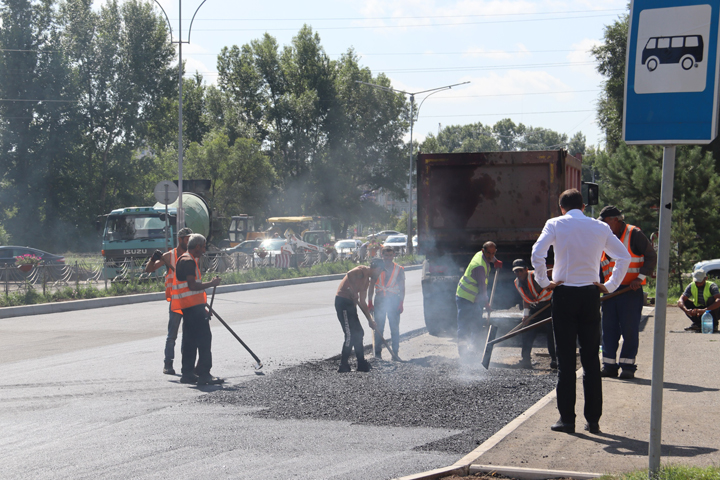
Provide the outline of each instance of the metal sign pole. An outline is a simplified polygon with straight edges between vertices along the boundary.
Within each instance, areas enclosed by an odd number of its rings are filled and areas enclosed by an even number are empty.
[[[168,213],[169,195],[168,188],[169,190],[169,185],[165,183],[164,187],[165,195],[165,234],[166,252],[170,250],[169,241],[169,224]]]
[[[669,265],[669,255],[671,239],[672,202],[676,146],[665,146],[663,154],[663,161],[659,227],[658,263],[657,269],[655,322],[652,375],[651,384],[651,408],[649,450],[649,478],[656,478],[660,468],[661,450],[662,412],[665,350],[666,318],[668,299]]]

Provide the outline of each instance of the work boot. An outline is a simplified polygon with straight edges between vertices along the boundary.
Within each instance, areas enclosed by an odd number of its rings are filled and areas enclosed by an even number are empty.
[[[374,354],[374,358],[377,359],[382,359],[382,351],[376,351]]]
[[[371,367],[370,363],[365,360],[359,360],[358,363],[357,371],[360,372],[368,372],[370,371],[372,367]]]
[[[198,376],[194,374],[183,374],[180,379],[180,383],[187,384],[196,384],[198,380]]]
[[[635,373],[634,371],[624,370],[620,373],[619,378],[622,379],[634,379],[635,377]]]
[[[519,368],[530,369],[532,369],[532,362],[530,358],[522,358],[517,364]]]
[[[349,364],[347,363],[341,363],[339,368],[338,371],[340,373],[344,373],[351,372],[351,368]]]
[[[554,370],[558,368],[558,364],[556,360],[557,359],[553,359],[550,363],[550,368]]]
[[[175,375],[175,371],[173,367],[173,361],[169,361],[165,360],[164,365],[163,374],[170,375]]]
[[[618,370],[616,369],[610,369],[605,367],[601,369],[600,376],[602,377],[613,378],[618,377]]]
[[[202,375],[198,377],[197,384],[198,386],[205,385],[216,385],[224,383],[224,379],[210,375],[211,374],[205,374],[207,375]]]

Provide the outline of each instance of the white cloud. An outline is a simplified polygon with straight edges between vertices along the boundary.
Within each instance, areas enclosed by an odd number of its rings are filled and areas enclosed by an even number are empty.
[[[586,65],[579,65],[571,67],[574,71],[581,73],[586,76],[592,78],[597,78],[599,75],[596,70],[595,65],[595,59],[590,52],[591,48],[602,45],[602,41],[594,39],[584,39],[579,42],[574,44],[571,46],[572,50],[566,57],[570,62],[577,63],[582,63],[593,62]]]
[[[501,59],[508,59],[523,58],[531,56],[530,52],[523,44],[518,44],[516,50],[489,50],[482,47],[471,47],[466,50],[463,56],[469,58],[485,58],[498,60]]]

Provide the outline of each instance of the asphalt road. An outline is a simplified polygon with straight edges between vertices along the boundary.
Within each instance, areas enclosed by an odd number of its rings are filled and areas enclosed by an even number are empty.
[[[0,320],[0,362],[3,372],[0,382],[0,443],[3,454],[0,478],[223,478],[282,479],[291,478],[384,479],[453,464],[458,455],[414,449],[459,432],[448,428],[401,427],[357,424],[349,421],[264,418],[250,414],[260,408],[197,401],[207,393],[234,387],[252,379],[263,381],[252,368],[252,359],[220,324],[213,320],[213,374],[228,379],[225,387],[195,387],[179,384],[179,377],[161,374],[168,304],[159,302]],[[339,353],[343,336],[332,305],[337,281],[222,294],[216,297],[214,307],[263,361],[265,373],[331,357]],[[408,290],[401,325],[401,333],[423,327],[420,271],[408,272]],[[176,348],[176,366],[179,371],[179,344]]]

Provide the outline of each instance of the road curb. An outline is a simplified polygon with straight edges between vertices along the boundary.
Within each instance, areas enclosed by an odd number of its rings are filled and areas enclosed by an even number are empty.
[[[475,449],[454,464],[449,466],[398,478],[397,480],[431,480],[438,479],[452,475],[465,476],[477,473],[494,473],[521,480],[542,480],[554,478],[571,478],[575,480],[590,480],[603,475],[598,473],[535,469],[489,465],[476,465],[472,462],[494,447],[519,427],[533,415],[539,411],[556,398],[556,391],[553,390],[501,429]],[[582,374],[582,367],[575,372],[578,379]]]
[[[153,293],[119,296],[51,303],[0,308],[0,319],[45,314],[49,314],[106,307],[165,300],[165,292],[153,292]],[[217,294],[283,286],[338,280],[342,279],[345,273],[329,275],[272,280],[268,281],[218,286],[216,290]],[[422,265],[405,266],[405,270],[409,271],[421,269]]]

